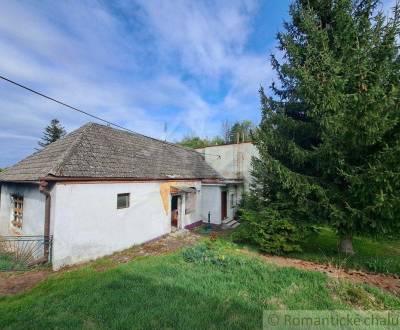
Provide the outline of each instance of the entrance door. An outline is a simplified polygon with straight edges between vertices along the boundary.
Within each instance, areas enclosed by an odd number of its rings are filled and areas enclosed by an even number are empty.
[[[222,191],[221,194],[221,220],[223,220],[227,218],[227,191]]]
[[[179,209],[178,204],[179,206],[179,201],[178,196],[174,195],[171,199],[171,226],[176,228],[178,227],[179,217]]]

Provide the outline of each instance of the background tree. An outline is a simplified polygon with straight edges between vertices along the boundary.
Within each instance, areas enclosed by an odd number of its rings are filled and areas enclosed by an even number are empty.
[[[252,122],[248,120],[244,120],[243,122],[237,122],[230,128],[229,135],[229,143],[234,143],[247,142],[251,140],[251,135],[252,131],[254,128],[254,126]]]
[[[223,137],[225,144],[230,143],[231,133],[231,129],[232,125],[228,120],[224,120],[222,124],[222,139]]]
[[[47,127],[45,128],[44,133],[42,139],[37,143],[42,147],[44,147],[52,143],[65,136],[66,135],[66,131],[64,128],[57,119],[53,119]]]
[[[213,137],[210,141],[209,139],[209,146],[222,145],[226,144],[225,143],[225,141],[222,137],[218,136]]]
[[[203,148],[209,146],[217,145],[221,145],[225,144],[225,143],[224,139],[219,136],[216,136],[211,139],[205,138],[203,139],[197,136],[187,136],[177,143],[180,145],[188,148],[192,148],[194,149],[199,148]]]
[[[229,143],[238,143],[242,141],[242,128],[240,123],[239,122],[235,122],[230,129],[229,139]]]
[[[180,142],[177,143],[180,145],[189,148],[193,148],[193,149],[197,148],[201,148],[205,147],[209,145],[209,141],[207,139],[203,139],[197,136],[186,136],[188,137],[184,137]]]
[[[222,124],[222,136],[215,136],[211,139],[207,138],[201,138],[197,136],[191,135],[184,137],[181,141],[177,142],[180,145],[190,148],[201,148],[209,146],[221,145],[251,141],[251,136],[254,126],[252,122],[248,120],[244,120],[243,122],[237,122],[231,125],[229,121],[225,120]]]
[[[341,251],[353,254],[352,237],[358,234],[375,234],[400,231],[400,124],[399,93],[400,65],[398,48],[399,28],[399,11],[397,6],[391,18],[384,17],[383,13],[377,12],[379,1],[369,0],[296,0],[290,8],[291,22],[285,23],[285,32],[278,34],[279,48],[284,54],[282,62],[272,56],[272,64],[279,77],[279,84],[272,84],[273,97],[267,97],[261,88],[262,120],[254,141],[261,157],[253,160],[254,187],[252,192],[271,219],[282,219],[296,225],[311,223],[326,223],[336,230],[341,239]]]

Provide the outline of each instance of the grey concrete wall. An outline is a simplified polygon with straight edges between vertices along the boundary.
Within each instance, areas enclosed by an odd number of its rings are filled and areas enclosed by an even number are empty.
[[[44,235],[44,230],[45,200],[45,196],[39,192],[39,186],[34,184],[12,183],[1,183],[0,206],[0,235],[6,236],[19,235]],[[11,198],[13,194],[18,194],[24,196],[23,215],[23,226],[21,230],[15,228],[11,225],[12,209],[12,200]]]
[[[206,161],[226,179],[237,179],[239,178],[244,180],[244,186],[247,191],[251,182],[251,160],[253,156],[258,158],[258,152],[255,146],[251,143],[241,143],[239,144],[234,144],[218,146],[213,146],[204,148],[196,149],[199,152],[204,155]]]

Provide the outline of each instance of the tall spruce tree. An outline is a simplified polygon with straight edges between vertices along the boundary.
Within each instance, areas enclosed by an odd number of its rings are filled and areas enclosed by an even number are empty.
[[[52,119],[50,123],[45,129],[42,139],[37,143],[42,147],[44,147],[56,141],[66,135],[66,131],[62,125],[60,123],[58,119]]]
[[[271,86],[273,96],[268,98],[261,89],[262,120],[254,141],[261,157],[253,160],[253,172],[254,180],[253,193],[270,213],[294,223],[326,223],[336,230],[341,239],[340,247],[342,252],[353,253],[352,237],[357,234],[374,234],[400,231],[400,105],[399,17],[400,13],[397,6],[393,10],[393,16],[386,17],[379,10],[379,0],[296,0],[290,7],[291,21],[284,24],[284,33],[278,34],[279,48],[284,55],[281,61],[272,56],[272,64],[279,77],[279,83]]]

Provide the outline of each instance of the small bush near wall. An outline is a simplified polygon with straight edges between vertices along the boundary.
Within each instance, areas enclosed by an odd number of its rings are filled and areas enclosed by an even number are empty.
[[[252,196],[244,196],[238,215],[241,224],[232,235],[233,240],[236,242],[254,245],[261,251],[274,254],[282,254],[301,250],[298,244],[303,237],[302,233],[308,232],[304,228],[300,228],[288,220],[279,218],[277,214],[268,209],[261,208]]]
[[[25,266],[22,262],[15,259],[12,254],[8,253],[5,252],[0,250],[0,271],[9,271],[22,270],[26,269],[26,264]]]

